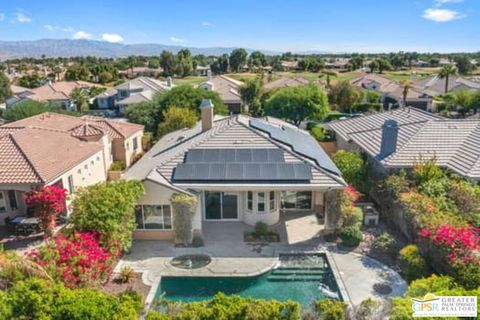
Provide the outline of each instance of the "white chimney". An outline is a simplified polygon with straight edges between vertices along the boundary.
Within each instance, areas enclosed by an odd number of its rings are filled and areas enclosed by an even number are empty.
[[[208,80],[211,80],[212,78],[212,73],[210,69],[208,69],[207,72],[207,76]]]
[[[172,79],[169,75],[166,80],[167,84],[168,87],[172,87]]]
[[[211,100],[209,99],[203,99],[200,105],[201,115],[201,120],[202,132],[203,132],[207,131],[213,127],[214,111],[213,113],[214,106]]]

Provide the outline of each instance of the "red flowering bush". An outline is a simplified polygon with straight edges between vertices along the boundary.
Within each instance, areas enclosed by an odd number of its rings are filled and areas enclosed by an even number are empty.
[[[66,286],[71,288],[86,287],[95,287],[106,281],[111,271],[113,259],[118,255],[118,248],[112,248],[108,249],[100,247],[100,237],[98,233],[94,232],[88,232],[82,233],[74,232],[70,237],[60,233],[46,241],[45,245],[30,253],[30,256],[50,274],[54,279],[64,282]]]
[[[44,186],[26,193],[24,197],[27,206],[34,207],[34,213],[40,220],[41,225],[46,234],[49,235],[54,231],[56,216],[65,211],[66,207],[66,189],[53,185],[51,186]]]
[[[467,287],[475,287],[480,285],[480,230],[470,226],[466,227],[456,227],[449,225],[443,225],[438,227],[421,230],[419,236],[424,251],[433,261],[432,266],[440,272],[451,273],[456,279],[460,283]]]

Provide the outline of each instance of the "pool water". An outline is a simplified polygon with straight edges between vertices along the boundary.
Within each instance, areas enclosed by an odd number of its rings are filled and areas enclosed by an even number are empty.
[[[305,307],[311,306],[312,302],[323,298],[336,296],[341,299],[338,288],[325,256],[320,254],[310,255],[304,254],[300,255],[281,255],[278,267],[262,275],[254,277],[163,277],[155,297],[175,301],[190,302],[210,299],[217,293],[234,294],[246,297],[265,299],[275,299],[281,301],[291,300],[296,301]]]

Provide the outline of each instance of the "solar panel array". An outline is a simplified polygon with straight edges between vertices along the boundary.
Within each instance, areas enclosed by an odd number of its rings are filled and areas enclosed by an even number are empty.
[[[258,182],[265,181],[271,181],[308,182],[312,177],[311,169],[309,165],[304,163],[182,163],[177,165],[173,175],[173,180],[177,182],[192,182],[197,181],[202,182],[223,181],[221,182],[234,181],[254,181]]]
[[[318,142],[312,137],[292,128],[286,127],[281,128],[267,123],[264,121],[257,119],[250,119],[250,126],[269,134],[270,138],[289,145],[296,152],[315,161],[317,165],[328,171],[337,175],[341,175],[339,170],[330,158],[318,144]]]
[[[185,162],[188,163],[281,163],[285,162],[283,150],[279,149],[190,149],[186,155]]]

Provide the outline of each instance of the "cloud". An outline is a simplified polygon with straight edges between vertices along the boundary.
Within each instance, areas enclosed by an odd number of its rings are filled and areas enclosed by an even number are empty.
[[[76,31],[72,36],[73,39],[92,39],[93,35],[84,31]]]
[[[72,33],[76,31],[73,28],[69,27],[64,27],[53,25],[47,24],[43,26],[45,27],[44,28],[49,31],[54,32],[60,31],[63,32],[70,32]]]
[[[212,28],[216,26],[212,23],[207,21],[204,21],[201,23],[202,27],[207,28]]]
[[[116,43],[121,42],[124,40],[123,37],[118,34],[110,33],[106,33],[102,34],[102,40],[107,42]]]
[[[15,21],[21,23],[29,23],[33,20],[31,18],[27,16],[23,13],[19,12],[17,12],[15,16]]]
[[[442,6],[446,4],[457,3],[461,3],[465,0],[435,0],[435,6],[438,7]]]
[[[183,39],[172,36],[171,38],[170,36],[170,41],[176,43],[182,43],[186,41]]]
[[[4,21],[5,19],[5,14],[4,13],[0,13],[0,21]]]
[[[429,8],[424,11],[423,18],[437,22],[448,22],[453,20],[460,19],[465,17],[465,15],[457,11],[446,9],[437,9]]]

